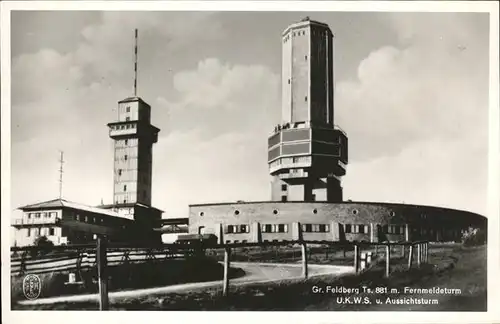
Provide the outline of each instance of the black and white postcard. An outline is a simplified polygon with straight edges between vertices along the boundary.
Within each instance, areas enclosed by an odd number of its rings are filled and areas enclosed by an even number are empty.
[[[230,1],[112,2],[61,1],[1,2],[2,140],[2,317],[6,323],[72,322],[104,319],[123,322],[168,321],[310,322],[479,323],[500,321],[499,303],[499,62],[498,3],[475,1],[453,2]]]

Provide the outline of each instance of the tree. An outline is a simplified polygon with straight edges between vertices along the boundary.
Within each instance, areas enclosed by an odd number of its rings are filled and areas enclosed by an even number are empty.
[[[34,246],[38,248],[34,251],[34,255],[42,255],[46,254],[50,252],[54,246],[54,243],[48,239],[45,235],[36,238],[34,242]]]

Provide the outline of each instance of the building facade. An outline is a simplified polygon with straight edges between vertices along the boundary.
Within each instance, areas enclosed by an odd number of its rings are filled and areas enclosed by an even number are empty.
[[[366,202],[345,202],[339,203],[317,202],[250,202],[246,203],[230,203],[190,205],[189,233],[215,234],[221,243],[255,242],[295,240],[322,241],[340,241],[393,242],[416,240],[447,241],[460,240],[463,231],[469,228],[486,228],[486,218],[474,213],[452,209],[428,206]]]
[[[124,233],[134,229],[134,222],[112,211],[80,204],[61,199],[53,200],[25,206],[19,208],[24,212],[20,219],[16,219],[12,225],[16,229],[15,234],[15,246],[26,246],[33,245],[38,237],[45,236],[56,245],[81,244],[89,243],[95,240],[97,234],[105,234],[112,240],[117,240],[125,238]]]
[[[289,26],[282,35],[282,119],[268,139],[268,157],[269,171],[272,177],[271,188],[271,201],[326,201],[333,202],[342,201],[341,177],[345,175],[348,160],[347,147],[347,134],[334,125],[333,35],[328,25],[306,18],[300,22]]]

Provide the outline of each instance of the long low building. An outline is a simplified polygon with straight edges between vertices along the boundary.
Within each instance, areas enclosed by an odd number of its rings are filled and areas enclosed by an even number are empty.
[[[460,239],[463,232],[470,228],[486,228],[487,219],[481,215],[465,211],[445,208],[417,205],[367,202],[341,202],[337,203],[317,202],[240,202],[234,203],[199,204],[189,206],[189,233],[215,234],[221,243],[256,242],[292,240],[301,239],[315,241],[364,241],[371,242],[424,240],[439,241],[455,241]]]
[[[45,236],[56,245],[69,244],[82,244],[89,243],[95,240],[97,235],[106,235],[109,239],[119,241],[126,241],[143,240],[155,242],[160,242],[160,234],[155,232],[150,228],[141,227],[137,222],[113,210],[90,206],[61,199],[56,199],[28,205],[18,208],[24,212],[22,217],[13,221],[12,225],[15,229],[15,246],[26,246],[33,245],[36,239],[41,236]]]

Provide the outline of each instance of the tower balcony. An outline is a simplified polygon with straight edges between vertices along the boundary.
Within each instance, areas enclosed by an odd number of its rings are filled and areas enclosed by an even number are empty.
[[[137,123],[136,121],[128,121],[126,122],[120,122],[110,123],[108,124],[109,130],[109,136],[114,139],[122,137],[130,137],[137,136],[138,132]]]
[[[158,139],[158,134],[160,129],[148,123],[141,122],[134,120],[135,121],[116,122],[108,124],[109,130],[109,136],[113,139],[135,137],[147,139],[149,138],[152,143],[156,143]]]

